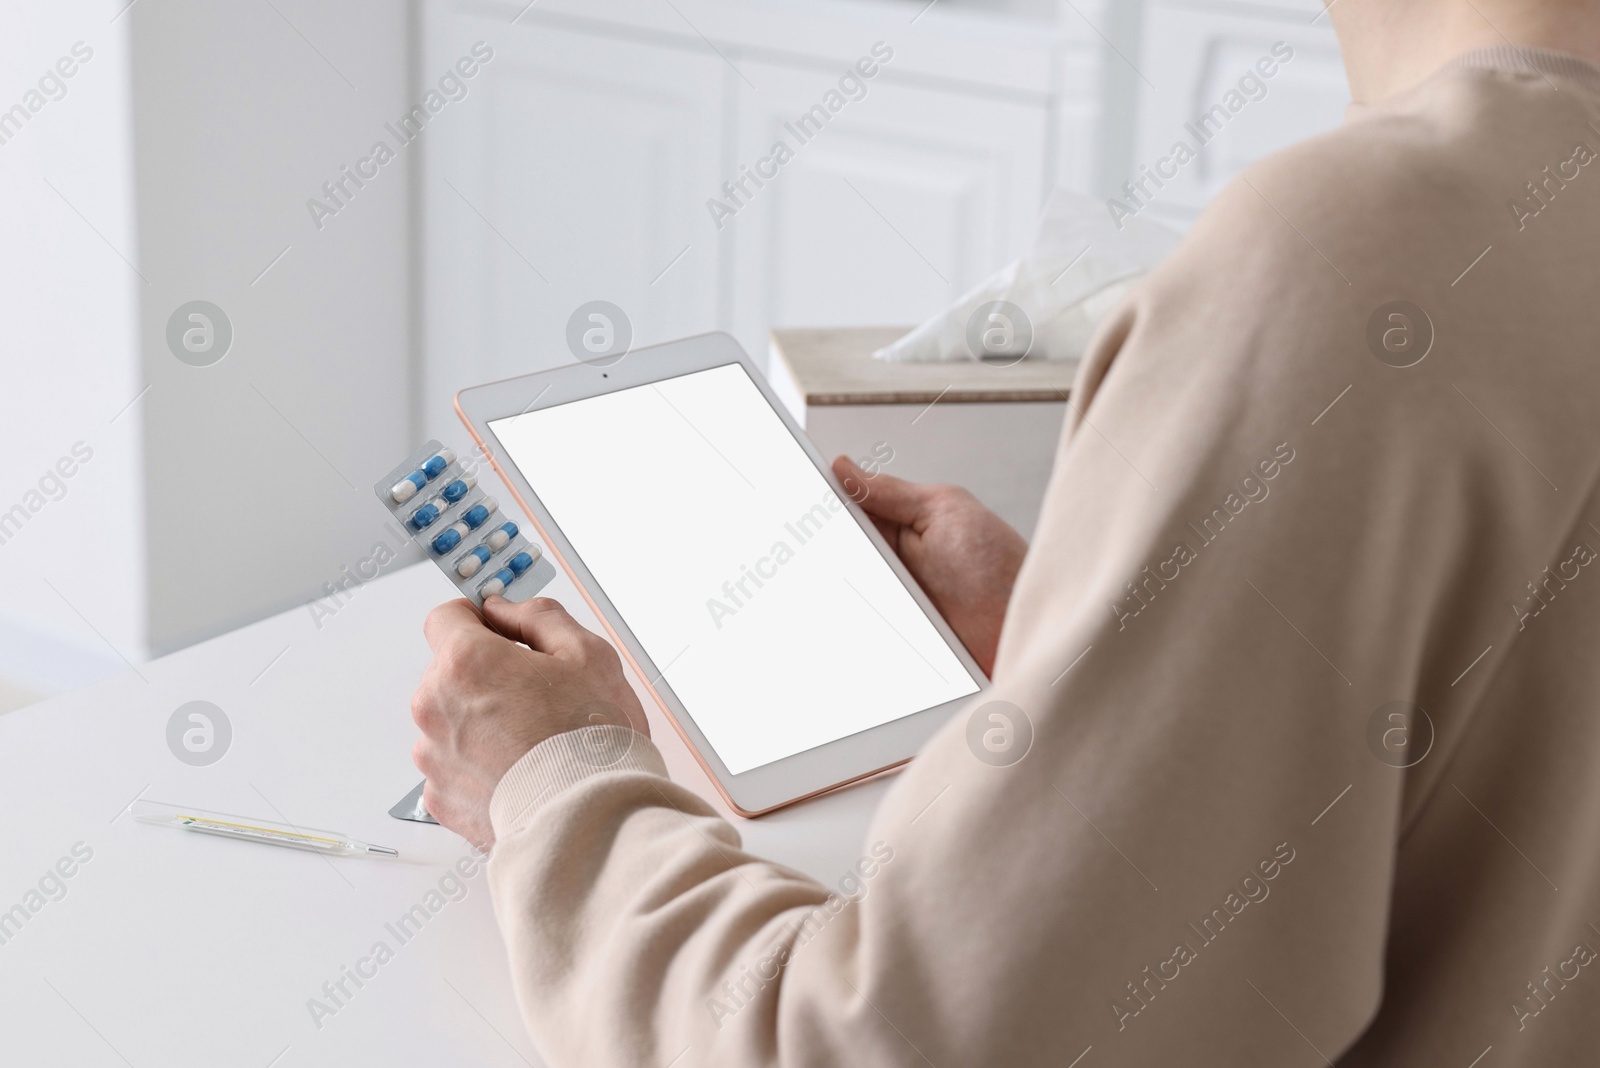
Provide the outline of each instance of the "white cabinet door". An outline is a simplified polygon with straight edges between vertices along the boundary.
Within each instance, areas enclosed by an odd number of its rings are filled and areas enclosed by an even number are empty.
[[[623,309],[638,345],[717,328],[717,244],[708,238],[703,200],[722,178],[725,64],[710,50],[671,47],[560,29],[530,19],[513,26],[439,8],[424,33],[421,79],[426,85],[482,37],[496,50],[493,58],[471,83],[471,93],[425,131],[423,284],[427,324],[422,386],[424,430],[456,439],[461,433],[449,405],[458,388],[573,361],[566,339],[568,318],[584,303],[603,299]]]
[[[1154,5],[1146,13],[1144,45],[1137,65],[1152,85],[1142,81],[1135,152],[1125,179],[1135,181],[1173,155],[1176,142],[1199,150],[1195,159],[1181,165],[1165,164],[1164,189],[1146,182],[1152,217],[1186,224],[1240,169],[1278,149],[1333,127],[1341,121],[1349,95],[1339,51],[1326,15],[1314,21],[1316,5],[1280,2],[1249,16],[1194,7]],[[1140,206],[1118,190],[1111,191],[1132,208]],[[1257,63],[1264,62],[1272,77],[1263,77]],[[1203,127],[1199,119],[1208,113],[1213,115]],[[1293,55],[1283,60],[1285,46]]]
[[[850,100],[804,141],[793,129],[801,115],[822,104],[846,68],[744,62],[740,65],[760,92],[738,85],[738,138],[729,178],[769,157],[780,141],[793,153],[717,230],[703,208],[703,229],[729,252],[727,284],[735,331],[749,352],[765,354],[767,330],[773,326],[873,324],[920,321],[950,303],[989,273],[1026,250],[1043,200],[1050,115],[1044,96],[963,92],[893,81],[891,60],[858,100]]]

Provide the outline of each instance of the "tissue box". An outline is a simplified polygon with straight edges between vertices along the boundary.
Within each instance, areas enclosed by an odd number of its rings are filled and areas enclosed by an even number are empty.
[[[842,453],[858,459],[881,455],[885,444],[893,456],[883,470],[909,480],[955,483],[964,486],[1026,536],[1031,536],[1054,457],[1077,361],[1025,359],[1015,364],[890,362],[872,359],[872,353],[909,331],[910,327],[779,328],[772,331],[768,375],[775,390],[827,459]]]

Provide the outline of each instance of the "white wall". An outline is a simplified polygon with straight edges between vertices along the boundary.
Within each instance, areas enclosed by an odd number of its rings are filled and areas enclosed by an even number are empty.
[[[410,103],[410,7],[390,0],[248,3],[9,0],[0,16],[0,112],[19,102],[75,43],[93,55],[0,148],[0,319],[6,326],[0,393],[0,515],[22,506],[0,530],[0,710],[315,598],[382,537],[386,514],[370,494],[369,484],[412,446],[411,181],[404,151],[319,231],[306,205],[326,181],[363,156]],[[180,362],[167,345],[167,320],[179,305],[197,298],[219,305],[233,324],[233,346],[218,364],[200,367]],[[39,480],[77,444],[92,457],[59,487]]]
[[[132,36],[136,183],[142,270],[151,283],[140,288],[142,371],[152,388],[144,401],[149,645],[162,652],[319,596],[321,586],[367,554],[388,516],[371,495],[371,483],[410,450],[409,162],[404,150],[318,230],[306,205],[343,166],[356,164],[409,104],[407,8],[394,0],[274,0],[274,4],[162,0],[129,11]],[[213,367],[188,367],[168,350],[165,325],[174,308],[199,298],[224,309],[235,329],[232,351]]]
[[[63,4],[50,0],[7,0],[0,40],[0,111],[31,101],[40,107],[0,148],[0,318],[5,330],[0,358],[0,560],[0,680],[0,710],[23,694],[41,694],[124,669],[123,654],[137,661],[144,651],[143,514],[139,481],[143,412],[125,407],[141,388],[137,364],[138,275],[124,260],[139,262],[133,222],[126,18],[112,22],[121,2]],[[88,62],[69,61],[76,73],[39,93],[39,79],[80,42]],[[73,475],[58,484],[46,477],[62,459]],[[77,442],[92,458],[79,467],[69,457]]]

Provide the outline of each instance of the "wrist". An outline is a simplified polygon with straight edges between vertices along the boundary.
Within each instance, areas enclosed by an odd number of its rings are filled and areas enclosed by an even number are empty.
[[[615,705],[605,701],[595,700],[585,702],[574,708],[546,711],[524,724],[524,729],[519,733],[517,749],[519,755],[552,738],[590,727],[612,726],[632,728],[632,723],[626,713]]]
[[[661,757],[647,737],[631,729],[608,724],[565,732],[551,737],[521,756],[499,780],[490,798],[490,819],[497,840],[502,840],[529,824],[533,814],[562,792],[602,773],[635,772],[666,778],[667,772]]]

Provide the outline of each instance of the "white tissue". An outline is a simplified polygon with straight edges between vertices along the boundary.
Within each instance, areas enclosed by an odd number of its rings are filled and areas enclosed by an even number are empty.
[[[1124,219],[1120,231],[1112,222],[1103,201],[1058,188],[1047,203],[1031,253],[995,273],[951,306],[872,355],[879,360],[910,362],[931,362],[1029,358],[1073,361],[1081,357],[1096,327],[1145,273],[1154,268],[1177,244],[1179,235],[1163,226],[1137,217]],[[1001,301],[1020,309],[1027,322],[1017,322],[1007,309],[991,307]]]

